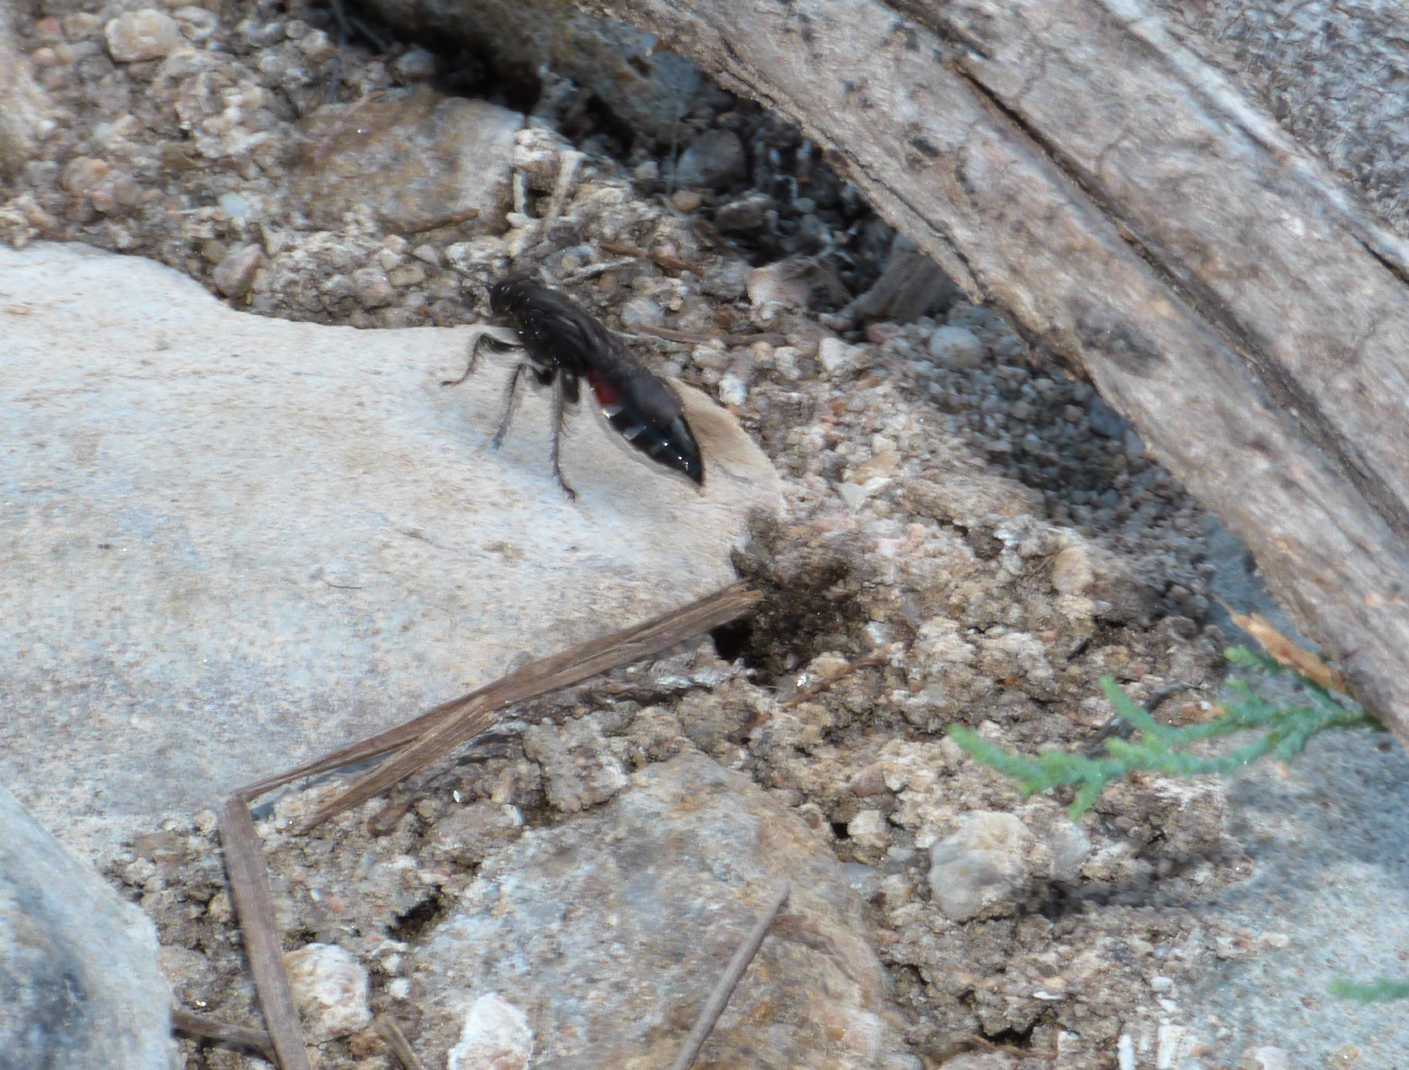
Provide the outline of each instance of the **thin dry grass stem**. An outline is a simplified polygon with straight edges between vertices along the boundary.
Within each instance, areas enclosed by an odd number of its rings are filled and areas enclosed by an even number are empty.
[[[406,747],[439,725],[471,713],[487,700],[498,706],[530,699],[665,650],[692,637],[746,615],[763,597],[741,582],[726,587],[687,606],[606,637],[590,641],[532,663],[494,683],[437,706],[413,720],[295,768],[242,787],[236,794],[247,802],[292,781],[330,771]]]
[[[171,1013],[173,1032],[188,1036],[211,1040],[232,1046],[248,1049],[257,1053],[272,1064],[276,1062],[276,1055],[268,1033],[261,1029],[230,1024],[190,1012],[180,1007],[173,1007]]]
[[[609,636],[583,643],[558,654],[532,662],[491,685],[439,707],[406,726],[351,747],[305,769],[313,773],[399,747],[401,751],[320,808],[303,827],[304,832],[382,792],[399,781],[428,766],[497,722],[500,709],[580,682],[591,677],[666,651],[683,641],[737,619],[756,605],[762,596],[743,584],[735,584],[689,605]],[[413,725],[418,729],[414,734],[403,731]]]
[[[785,882],[776,893],[767,910],[762,914],[749,934],[736,951],[700,1013],[681,1051],[672,1065],[670,1070],[690,1070],[704,1044],[726,1007],[735,989],[763,942],[776,917],[790,896],[790,884]]]
[[[398,1023],[391,1015],[385,1013],[378,1016],[372,1025],[386,1043],[389,1049],[400,1063],[403,1070],[425,1070],[424,1065],[414,1052]]]
[[[309,1070],[309,1063],[284,964],[272,894],[259,840],[246,802],[237,795],[227,800],[220,819],[221,839],[234,902],[266,1024],[281,1070]]]
[[[622,258],[590,265],[564,276],[560,281],[565,285],[570,285],[590,279],[614,271],[635,265],[636,261],[631,258]]]

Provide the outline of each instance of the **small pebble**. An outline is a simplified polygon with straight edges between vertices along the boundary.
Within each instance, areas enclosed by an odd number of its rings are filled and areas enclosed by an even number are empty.
[[[435,54],[427,50],[419,48],[412,48],[397,58],[392,64],[392,70],[397,77],[407,82],[419,82],[431,80],[436,75],[437,63]]]
[[[294,999],[300,1010],[311,1040],[319,1042],[350,1034],[366,1027],[372,1018],[368,1003],[368,975],[352,954],[338,946],[315,943],[286,954],[284,961]]]
[[[936,329],[931,336],[928,345],[928,351],[936,362],[946,367],[956,369],[976,368],[984,359],[983,344],[973,332],[963,327],[945,326]]]
[[[255,276],[263,261],[263,254],[259,245],[255,244],[237,245],[223,257],[212,272],[212,279],[218,291],[227,297],[237,299],[245,296],[251,288]]]
[[[134,62],[164,57],[184,43],[179,23],[169,15],[154,9],[143,9],[120,15],[106,24],[105,33],[110,55],[116,62]]]

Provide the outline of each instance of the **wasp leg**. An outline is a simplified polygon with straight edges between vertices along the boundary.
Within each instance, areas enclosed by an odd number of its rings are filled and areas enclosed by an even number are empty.
[[[577,495],[575,490],[565,481],[559,465],[560,441],[564,429],[565,419],[565,405],[567,388],[565,384],[566,376],[560,374],[553,379],[552,441],[550,457],[554,474],[558,482],[570,500],[575,500]]]
[[[500,448],[509,428],[515,407],[517,386],[522,374],[530,365],[519,363],[515,367],[508,382],[506,393],[504,411],[497,429],[491,441],[492,448],[496,450]]]
[[[490,349],[497,352],[502,352],[514,349],[523,348],[503,341],[485,333],[480,333],[476,335],[471,349],[466,369],[462,375],[454,379],[442,380],[440,385],[445,386],[458,385],[466,380],[472,372],[477,362],[479,349],[482,343],[487,343]]]

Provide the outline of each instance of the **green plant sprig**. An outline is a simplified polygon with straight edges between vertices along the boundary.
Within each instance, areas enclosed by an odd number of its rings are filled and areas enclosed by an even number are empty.
[[[1074,821],[1092,808],[1109,785],[1136,772],[1155,772],[1178,777],[1229,773],[1269,755],[1285,761],[1300,753],[1314,735],[1331,728],[1381,728],[1378,722],[1350,700],[1336,695],[1266,656],[1242,647],[1232,647],[1224,653],[1230,663],[1271,676],[1290,673],[1302,682],[1304,702],[1288,707],[1266,701],[1241,679],[1230,683],[1233,696],[1221,716],[1211,722],[1179,727],[1161,725],[1108,676],[1100,683],[1117,716],[1136,730],[1134,739],[1111,738],[1105,742],[1105,756],[1093,757],[1062,751],[1047,751],[1031,757],[1007,751],[962,726],[951,727],[949,735],[968,755],[1015,781],[1029,795],[1071,785],[1078,789],[1068,811]],[[1190,748],[1211,739],[1246,731],[1262,731],[1260,737],[1223,755],[1203,755]]]

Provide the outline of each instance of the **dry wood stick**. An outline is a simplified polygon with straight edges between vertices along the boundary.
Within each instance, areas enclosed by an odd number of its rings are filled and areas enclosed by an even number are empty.
[[[242,790],[244,799],[300,775],[327,770],[402,747],[401,753],[358,780],[318,810],[302,828],[308,830],[382,792],[493,725],[501,708],[580,682],[591,677],[662,652],[687,639],[745,615],[762,597],[744,584],[735,584],[686,606],[606,637],[592,640],[531,663],[491,685],[440,706],[412,722],[335,753],[323,759]]]
[[[756,605],[761,596],[740,583],[715,594],[602,639],[591,640],[529,664],[465,699],[441,716],[400,753],[361,778],[314,813],[302,830],[306,831],[380,793],[494,725],[499,709],[576,683],[599,674],[661,652],[689,638],[733,620]]]
[[[269,1036],[264,1030],[222,1022],[204,1015],[198,1015],[180,1007],[173,1007],[171,1013],[172,1031],[184,1035],[207,1039],[255,1051],[272,1064],[276,1062],[276,1055]]]
[[[681,1051],[672,1065],[670,1070],[690,1070],[709,1035],[726,1007],[735,989],[763,942],[770,927],[790,895],[790,883],[784,882],[767,909],[737,950],[700,1013]]]
[[[232,894],[265,1021],[281,1070],[309,1070],[309,1063],[284,964],[272,893],[260,845],[247,803],[236,795],[226,801],[220,820],[221,838]]]
[[[465,715],[487,701],[496,707],[530,699],[660,652],[687,639],[746,615],[761,599],[761,595],[739,582],[692,603],[617,633],[583,643],[557,654],[531,663],[489,685],[439,705],[419,717],[303,765],[240,788],[236,794],[248,801],[293,780],[329,771],[408,746],[434,728]]]
[[[400,1063],[404,1070],[425,1070],[424,1065],[414,1052],[396,1020],[387,1013],[378,1016],[374,1023],[374,1027],[381,1036]]]

